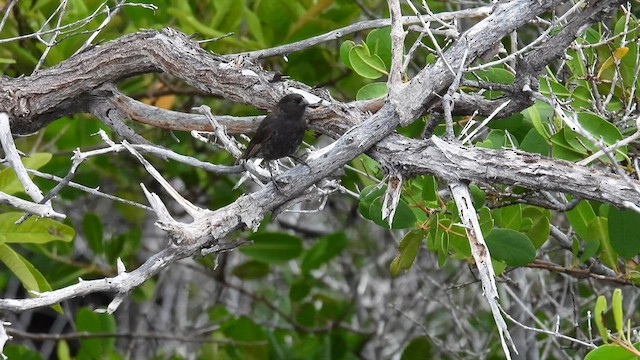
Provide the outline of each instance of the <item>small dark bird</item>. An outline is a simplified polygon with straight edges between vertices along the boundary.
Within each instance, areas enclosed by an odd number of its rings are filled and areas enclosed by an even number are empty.
[[[240,159],[245,159],[257,157],[267,160],[273,160],[292,155],[297,149],[301,143],[307,126],[303,116],[305,109],[309,104],[300,94],[290,94],[283,97],[278,103],[271,113],[264,118],[250,142],[247,148],[242,155]]]

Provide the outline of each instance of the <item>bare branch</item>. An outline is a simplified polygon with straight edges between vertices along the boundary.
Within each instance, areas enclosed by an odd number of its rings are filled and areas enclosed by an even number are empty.
[[[463,222],[473,257],[479,273],[482,284],[483,293],[489,304],[500,336],[502,347],[507,359],[511,359],[510,353],[508,345],[510,344],[516,354],[518,354],[506,324],[500,313],[499,296],[495,282],[495,275],[490,254],[482,233],[472,199],[468,186],[459,182],[449,183],[449,188],[457,206],[459,215]]]
[[[392,53],[390,70],[387,85],[390,101],[398,103],[400,101],[396,98],[403,86],[402,77],[402,70],[404,45],[404,41],[406,33],[402,27],[402,15],[399,0],[388,0],[388,5],[391,16],[391,29]]]
[[[179,194],[159,172],[138,152],[125,140],[121,143],[128,151],[138,159],[148,172],[169,194],[176,202],[180,204],[187,213],[195,219],[202,217],[208,210],[203,209],[196,206]]]
[[[18,179],[24,188],[26,194],[30,196],[35,202],[40,202],[44,197],[40,189],[35,184],[28,175],[26,170],[21,160],[13,139],[9,125],[9,119],[6,113],[0,113],[0,142],[2,145],[6,157],[5,159],[14,170]],[[45,205],[52,206],[49,202]]]
[[[37,216],[46,217],[62,220],[66,218],[65,215],[54,211],[51,206],[40,204],[35,203],[24,200],[17,197],[0,192],[0,204],[4,204]]]

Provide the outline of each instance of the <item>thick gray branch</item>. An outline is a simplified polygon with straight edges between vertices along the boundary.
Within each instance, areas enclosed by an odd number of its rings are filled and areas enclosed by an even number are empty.
[[[640,205],[640,194],[622,177],[612,173],[581,166],[571,162],[518,151],[508,150],[497,151],[490,149],[463,146],[443,141],[435,137],[429,140],[421,141],[405,138],[398,135],[391,135],[372,149],[371,155],[401,170],[409,176],[420,174],[432,174],[441,179],[451,181],[463,180],[474,182],[495,183],[513,185],[535,190],[557,191],[574,195],[581,198],[600,201],[623,207],[625,200]],[[396,156],[400,151],[404,156]]]

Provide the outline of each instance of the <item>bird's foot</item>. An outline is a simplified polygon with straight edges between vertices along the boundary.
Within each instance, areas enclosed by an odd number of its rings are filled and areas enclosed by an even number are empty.
[[[285,195],[280,187],[279,183],[283,185],[285,185],[289,184],[289,182],[286,178],[278,179],[277,178],[272,176],[272,181],[274,185],[275,190],[281,195]]]
[[[305,161],[305,159],[299,156],[295,155],[291,155],[288,157],[294,160],[299,163],[301,163],[310,168],[309,164]]]

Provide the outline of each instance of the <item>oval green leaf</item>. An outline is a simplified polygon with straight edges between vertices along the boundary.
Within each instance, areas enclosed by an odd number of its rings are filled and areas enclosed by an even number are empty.
[[[432,347],[432,342],[428,336],[420,336],[412,339],[403,351],[401,356],[401,360],[420,360],[430,358],[431,351]]]
[[[255,261],[248,261],[236,266],[235,266],[231,272],[235,276],[244,280],[251,280],[261,278],[269,274],[270,272],[269,265],[263,262]]]
[[[359,211],[364,218],[371,220],[372,218],[370,212],[371,204],[378,198],[386,192],[386,186],[370,185],[361,190],[359,197]]]
[[[547,210],[545,211],[533,206],[528,206],[522,211],[522,216],[531,220],[531,226],[525,231],[526,235],[530,238],[536,249],[538,249],[548,240],[550,232],[550,212]]]
[[[522,213],[522,205],[517,204],[496,209],[493,212],[493,217],[497,226],[502,228],[506,228],[518,231],[521,227],[523,214]]]
[[[370,49],[371,53],[379,56],[383,60],[386,69],[390,69],[392,53],[391,36],[390,37],[391,27],[384,27],[373,30],[367,35],[366,42],[367,47]]]
[[[27,264],[28,262],[13,250],[12,248],[5,244],[0,244],[0,260],[21,282],[25,289],[39,291],[38,283],[34,275],[31,273],[30,268]]]
[[[285,233],[256,233],[247,238],[254,243],[251,245],[245,246],[240,248],[241,252],[254,260],[270,264],[284,262],[296,258],[301,254],[303,249],[302,242],[299,238]]]
[[[351,69],[353,69],[351,63],[349,59],[349,53],[352,48],[356,46],[354,42],[350,40],[346,40],[341,44],[340,49],[340,58],[343,63],[346,66]]]
[[[587,360],[637,360],[638,358],[633,354],[629,351],[622,347],[618,345],[602,345],[587,354],[584,359]],[[638,348],[637,343],[634,347]]]
[[[4,237],[5,242],[10,243],[31,243],[42,244],[58,240],[67,242],[72,240],[75,235],[74,229],[64,224],[48,218],[39,218],[32,216],[19,225],[15,225],[15,222],[21,218],[24,214],[19,212],[9,212],[0,215],[0,235]]]
[[[365,44],[360,44],[353,47],[349,52],[349,61],[354,71],[359,75],[365,78],[372,79],[376,79],[387,74],[383,60],[378,55],[370,54],[369,50]]]
[[[626,210],[620,210],[612,206],[609,210],[608,221],[608,228],[611,245],[618,254],[628,259],[640,254],[640,237],[637,235],[640,234],[640,214],[634,211]]]
[[[392,275],[397,276],[401,270],[408,270],[412,265],[417,255],[420,246],[424,237],[424,232],[417,230],[412,230],[406,234],[400,242],[398,248],[398,252],[391,264],[390,269]]]
[[[617,269],[617,264],[618,254],[612,246],[609,238],[608,225],[608,219],[600,216],[598,216],[589,223],[587,230],[592,237],[598,239],[600,243],[600,258],[602,262],[612,269]]]
[[[82,226],[84,234],[90,249],[95,253],[93,254],[99,254],[103,253],[103,226],[102,222],[100,218],[96,213],[89,212],[84,215],[82,222]]]
[[[24,191],[23,187],[12,168],[7,168],[0,171],[0,191],[10,195]],[[35,170],[45,165],[52,159],[52,153],[36,153],[21,159],[23,164],[26,168]]]
[[[375,82],[366,85],[359,89],[356,95],[356,100],[364,100],[380,98],[387,96],[388,91],[386,83],[380,82]]]
[[[596,326],[600,335],[605,343],[607,343],[609,339],[608,336],[608,331],[603,319],[604,312],[606,311],[607,306],[607,302],[606,298],[601,294],[597,299],[595,304],[594,313],[594,317]]]
[[[116,329],[116,323],[113,315],[103,313],[99,314],[87,308],[80,308],[76,314],[76,329],[81,332],[96,333],[114,333]],[[78,358],[110,358],[105,355],[110,353],[114,347],[116,339],[107,337],[101,338],[88,338],[80,340],[80,348]]]
[[[372,221],[373,221],[380,226],[389,229],[401,229],[413,227],[416,222],[416,217],[414,213],[404,200],[400,199],[398,202],[395,214],[393,220],[393,222],[390,227],[387,221],[382,219],[382,197],[378,197],[371,205],[369,212]]]
[[[313,244],[311,248],[303,255],[301,266],[302,272],[308,272],[319,267],[328,262],[336,256],[339,255],[348,243],[348,238],[344,232],[338,232],[321,238]]]
[[[623,319],[622,298],[622,294],[621,289],[617,288],[613,291],[612,300],[612,310],[614,317],[615,327],[618,334],[622,334],[623,330]]]
[[[584,239],[594,238],[592,234],[589,233],[588,228],[589,223],[594,220],[596,216],[595,212],[593,208],[589,202],[585,200],[581,200],[576,207],[565,213],[567,218],[577,235]]]
[[[486,242],[492,257],[496,259],[504,261],[507,265],[514,266],[523,266],[529,264],[535,259],[536,251],[530,239],[525,235],[519,232],[509,229],[494,228],[486,238]]]

